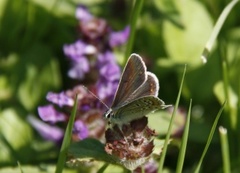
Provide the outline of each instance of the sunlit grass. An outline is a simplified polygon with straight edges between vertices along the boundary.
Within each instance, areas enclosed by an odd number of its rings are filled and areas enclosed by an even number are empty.
[[[60,151],[58,158],[58,163],[57,161],[56,169],[55,173],[60,173],[62,172],[66,162],[66,160],[69,144],[70,146],[72,133],[73,125],[74,123],[77,110],[77,98],[78,96],[76,95],[73,109],[71,113],[71,115],[65,132],[63,140]]]

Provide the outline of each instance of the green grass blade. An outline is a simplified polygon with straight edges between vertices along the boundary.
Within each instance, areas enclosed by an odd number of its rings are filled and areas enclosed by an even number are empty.
[[[210,144],[216,128],[218,121],[223,110],[225,106],[226,102],[225,101],[218,113],[216,117],[210,132],[207,142],[201,157],[199,162],[195,171],[195,173],[199,173],[201,165],[202,165],[202,163],[207,151]]]
[[[142,8],[144,1],[145,0],[139,0],[135,1],[134,7],[131,15],[130,28],[130,35],[127,43],[125,55],[125,59],[124,64],[125,64],[128,58],[132,51],[133,44],[135,36],[136,26],[137,20]]]
[[[191,112],[192,104],[192,100],[191,98],[190,102],[187,118],[184,130],[182,141],[180,149],[180,151],[177,164],[176,173],[181,173],[182,171],[185,155],[186,152],[187,142],[189,132],[190,120]]]
[[[141,173],[145,173],[145,170],[143,164],[141,167]]]
[[[173,123],[176,113],[179,103],[182,90],[182,88],[185,76],[186,70],[186,64],[185,66],[182,79],[181,82],[180,87],[177,98],[174,108],[174,109],[170,122],[168,129],[168,130],[164,144],[163,150],[161,154],[161,157],[159,163],[158,173],[162,173],[163,171],[163,166],[165,158],[168,145],[171,132],[173,124]]]
[[[208,40],[201,57],[204,63],[208,62],[207,61],[207,59],[209,52],[210,52],[217,37],[228,15],[239,0],[234,0],[232,1],[225,7],[217,21],[214,27],[210,37],[209,40]]]
[[[229,93],[230,93],[229,90],[230,86],[229,79],[230,74],[229,73],[229,69],[228,69],[226,61],[223,61],[222,64],[222,70],[223,78],[222,76],[223,80],[224,92],[226,102],[226,106],[225,111],[227,114],[232,115],[225,118],[228,118],[228,125],[229,123],[232,129],[236,129],[237,119],[237,115],[233,114],[231,114],[231,107],[230,102],[231,104]]]
[[[56,168],[55,173],[61,173],[64,167],[66,161],[67,151],[71,141],[72,130],[76,114],[77,108],[77,96],[76,96],[73,109],[71,113],[71,115],[65,132],[64,137],[60,151]]]
[[[18,161],[17,163],[21,173],[24,173],[21,166],[20,162]]]
[[[227,136],[227,130],[225,128],[221,127],[219,127],[220,138],[221,144],[222,153],[223,165],[223,172],[225,173],[229,173],[231,172],[230,165],[229,149],[228,141]]]
[[[106,163],[96,172],[99,173],[104,173],[104,172],[108,166],[110,164]]]
[[[229,83],[228,75],[229,76],[226,62],[224,60],[222,63],[223,76],[224,90],[225,98],[227,101],[227,108],[229,111],[230,107],[230,102],[229,97],[228,86],[230,86]]]

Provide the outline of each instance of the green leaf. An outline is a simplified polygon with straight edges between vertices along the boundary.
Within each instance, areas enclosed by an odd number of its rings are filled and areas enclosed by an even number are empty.
[[[6,100],[10,98],[12,95],[12,88],[9,82],[9,80],[7,76],[8,75],[0,75],[0,101]]]
[[[169,125],[171,118],[172,113],[169,111],[158,111],[153,113],[148,116],[148,121],[149,127],[155,130],[157,134],[158,135],[163,136],[161,135],[166,135],[168,130]],[[185,116],[177,112],[176,118],[174,120],[172,128],[171,134],[175,134],[180,128],[181,130],[185,123]]]
[[[210,58],[207,64],[195,69],[189,70],[186,76],[184,88],[183,93],[184,96],[188,98],[194,98],[195,103],[201,103],[204,107],[205,105],[207,106],[212,103],[212,99],[214,96],[212,89],[221,76],[221,70],[220,66],[216,66],[216,64],[221,63],[218,57],[214,58]]]
[[[164,145],[165,140],[163,139],[164,140],[156,138],[154,140],[154,145],[153,154],[157,155],[158,157],[161,153]]]
[[[200,57],[201,57],[202,51],[204,47],[206,42],[208,39],[213,27],[212,23],[211,18],[207,11],[201,3],[200,1],[190,0],[175,0],[174,2],[179,14],[184,27],[184,29],[180,28],[172,23],[168,21],[164,21],[163,30],[163,35],[166,45],[166,49],[168,53],[170,60],[174,63],[185,63],[196,66],[202,64]]]
[[[232,127],[235,128],[237,127],[237,122],[238,124],[237,118],[238,112],[238,104],[239,100],[238,96],[234,91],[230,85],[226,86],[224,84],[222,81],[219,81],[214,87],[214,93],[219,101],[220,103],[227,99],[228,100],[227,105],[229,107],[227,107],[230,114],[228,118],[230,118]],[[223,87],[226,87],[228,97],[226,97],[225,92],[225,88]]]
[[[219,101],[221,103],[222,101],[223,103],[226,98],[224,94],[224,86],[222,81],[219,81],[219,83],[218,81],[214,87],[214,93]],[[237,95],[230,86],[228,86],[229,102],[230,107],[236,111],[237,110],[237,104],[239,100],[238,101],[238,97]],[[235,116],[236,114],[236,113],[235,111]]]
[[[77,142],[71,144],[69,148],[69,155],[77,159],[81,162],[82,161],[86,161],[86,159],[90,160],[92,159],[100,161],[103,161],[114,164],[117,164],[117,160],[110,155],[106,153],[105,149],[104,148],[104,144],[103,144],[99,141],[95,139],[87,138],[87,139]]]
[[[11,108],[7,108],[9,109],[5,109],[0,112],[0,136],[1,134],[0,143],[1,152],[0,157],[0,162],[7,162],[19,160],[23,159],[30,154],[29,151],[31,151],[27,148],[27,144],[29,144],[32,139],[32,131],[30,126],[22,119],[18,116],[19,112]]]
[[[31,110],[35,109],[39,102],[46,94],[50,89],[56,88],[60,86],[61,82],[60,78],[59,65],[57,59],[53,58],[49,49],[42,45],[35,45],[23,55],[20,55],[18,58],[22,60],[14,70],[15,71],[14,78],[16,83],[19,82],[19,86],[17,95],[18,95],[19,100],[27,110],[31,111]]]
[[[173,0],[164,0],[158,1],[160,0],[154,0],[154,2],[156,5],[156,6],[165,18],[180,28],[184,28],[184,27],[181,20],[179,13]]]
[[[236,28],[238,27],[234,28],[233,28],[227,32],[227,42],[226,46],[224,43],[224,45],[226,49],[226,61],[233,66],[239,67],[239,59],[238,61],[240,54],[239,46],[240,34],[240,28]],[[231,70],[233,69],[228,69]]]

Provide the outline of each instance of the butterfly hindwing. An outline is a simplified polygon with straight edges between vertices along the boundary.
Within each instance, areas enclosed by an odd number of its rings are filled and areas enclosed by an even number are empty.
[[[125,124],[137,119],[141,118],[149,113],[162,108],[164,104],[164,102],[158,98],[153,96],[146,96],[137,99],[115,110],[113,109],[114,114],[112,118],[112,122],[113,120],[115,124]]]
[[[147,76],[147,80],[136,90],[131,94],[127,100],[127,101],[130,100],[134,100],[141,97],[148,96],[153,96],[157,97],[158,95],[159,87],[159,83],[157,78],[156,75],[150,72],[146,72]]]

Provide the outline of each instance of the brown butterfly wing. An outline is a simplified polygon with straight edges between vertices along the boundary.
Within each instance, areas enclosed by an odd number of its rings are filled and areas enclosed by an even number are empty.
[[[131,101],[135,99],[135,97],[134,96],[130,98],[128,97],[133,93],[147,80],[146,67],[142,59],[139,55],[135,54],[132,54],[128,60],[128,61],[123,71],[118,88],[116,92],[114,100],[112,105],[113,109],[115,107],[120,107]]]
[[[148,96],[153,96],[157,97],[158,96],[159,86],[159,82],[155,74],[154,74],[150,72],[146,72],[147,74],[147,80],[136,90],[131,94],[127,100],[127,101],[134,100],[141,97]]]

